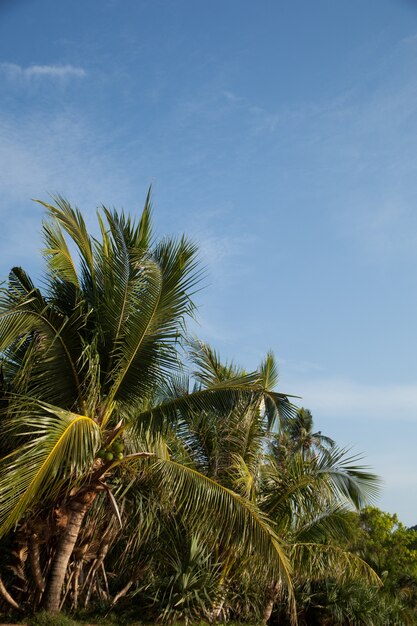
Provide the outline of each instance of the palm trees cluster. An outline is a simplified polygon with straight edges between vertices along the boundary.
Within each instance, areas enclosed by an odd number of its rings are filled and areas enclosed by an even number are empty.
[[[98,213],[99,237],[90,236],[81,213],[58,196],[54,205],[44,204],[48,216],[43,224],[45,271],[40,290],[21,268],[13,268],[0,293],[1,412],[0,467],[0,595],[2,604],[18,611],[76,609],[93,605],[111,609],[122,605],[153,619],[255,619],[266,623],[275,610],[282,620],[301,621],[299,594],[308,585],[334,584],[338,589],[359,580],[375,591],[381,582],[377,575],[347,544],[352,509],[359,509],[377,492],[378,480],[329,438],[314,430],[311,412],[296,408],[288,396],[275,390],[279,376],[271,353],[252,374],[231,363],[224,363],[213,349],[187,335],[186,319],[194,313],[193,295],[200,277],[196,246],[185,237],[156,239],[152,231],[150,196],[138,221],[104,208]]]

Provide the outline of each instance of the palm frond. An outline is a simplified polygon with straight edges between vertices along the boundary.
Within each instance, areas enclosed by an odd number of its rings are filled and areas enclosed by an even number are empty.
[[[281,579],[292,594],[291,566],[281,541],[271,528],[265,515],[251,502],[215,481],[191,468],[179,464],[171,460],[159,459],[150,469],[159,485],[169,489],[171,499],[187,524],[203,537],[208,535],[212,541],[216,539],[235,549],[237,554],[257,556],[265,560],[266,567],[272,575]]]
[[[264,388],[271,391],[275,388],[278,383],[279,376],[278,365],[275,359],[275,357],[272,351],[268,351],[267,355],[260,365],[259,370],[261,377],[262,383]]]
[[[218,383],[208,388],[201,389],[169,399],[159,404],[137,414],[134,419],[139,428],[147,424],[155,428],[159,428],[167,423],[173,423],[182,412],[203,411],[228,411],[235,406],[238,400],[251,399],[256,395],[260,396],[262,392],[257,381],[257,375],[250,374],[237,378]]]
[[[341,548],[335,545],[315,543],[296,543],[291,548],[290,552],[291,558],[298,575],[313,580],[327,579],[330,571],[333,577],[340,582],[344,582],[352,579],[366,580],[370,585],[381,586],[382,582],[373,569],[363,560],[356,555]]]
[[[55,221],[44,221],[43,226],[43,232],[45,247],[42,251],[43,255],[47,262],[47,265],[50,272],[49,280],[53,280],[57,278],[61,281],[70,283],[80,289],[80,285],[74,260],[71,255],[60,225]]]
[[[0,352],[8,359],[18,358],[19,349],[25,339],[30,337],[31,341],[37,352],[35,363],[39,371],[47,369],[49,376],[31,376],[40,387],[47,387],[52,395],[43,395],[44,399],[55,401],[60,397],[64,405],[71,406],[77,401],[81,404],[81,385],[76,363],[79,356],[79,333],[85,324],[85,315],[77,308],[69,318],[54,310],[44,299],[38,290],[31,289],[26,276],[15,267],[10,274],[13,279],[13,292],[8,294],[2,293],[3,299],[0,316]],[[14,294],[22,294],[19,300]],[[21,355],[22,359],[26,352]]]
[[[37,403],[30,401],[23,407],[20,399],[14,410],[10,424],[10,434],[25,441],[13,453],[0,460],[0,535],[4,534],[36,505],[57,497],[66,487],[71,489],[78,485],[94,462],[95,454],[100,445],[101,435],[99,427],[90,417],[72,413],[45,403]]]
[[[35,200],[40,204],[46,208],[48,215],[52,222],[59,224],[73,241],[77,247],[80,258],[81,268],[81,283],[84,290],[90,295],[91,303],[94,299],[95,289],[95,269],[92,240],[89,234],[83,217],[80,211],[76,208],[74,209],[60,194],[52,197],[56,205],[53,205],[39,200]]]
[[[197,339],[188,340],[188,353],[196,369],[193,373],[196,380],[204,386],[211,386],[218,383],[244,375],[243,371],[232,363],[223,363],[220,358],[219,354],[207,344]]]
[[[360,464],[361,458],[359,455],[347,456],[349,450],[335,446],[327,450],[323,451],[317,458],[317,470],[319,475],[325,475],[336,492],[357,508],[361,508],[367,504],[371,503],[378,497],[381,487],[381,481],[379,477],[370,471],[368,467]]]

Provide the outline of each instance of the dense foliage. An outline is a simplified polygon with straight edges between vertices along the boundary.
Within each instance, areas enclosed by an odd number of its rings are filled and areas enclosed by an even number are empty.
[[[88,234],[82,215],[61,198],[48,206],[44,229],[46,269],[41,291],[21,268],[13,268],[0,293],[1,408],[0,471],[0,606],[19,612],[72,610],[120,611],[152,621],[230,620],[310,624],[414,624],[417,580],[415,531],[407,531],[395,518],[366,507],[378,491],[378,479],[327,436],[315,431],[311,412],[297,408],[286,394],[275,391],[279,377],[273,355],[268,354],[255,372],[249,373],[232,363],[224,363],[212,348],[188,336],[186,320],[194,311],[192,296],[200,277],[195,246],[185,238],[156,240],[152,232],[149,196],[139,222],[103,208],[99,216],[100,240]]]

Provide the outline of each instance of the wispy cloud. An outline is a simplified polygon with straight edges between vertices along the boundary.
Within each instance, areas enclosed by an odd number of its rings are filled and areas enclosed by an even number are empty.
[[[248,116],[249,122],[249,128],[256,133],[263,132],[271,133],[277,129],[279,124],[283,121],[283,117],[280,113],[272,111],[267,111],[264,107],[260,106],[256,103],[251,102],[233,92],[225,90],[221,93],[224,99],[232,109],[237,110],[242,114]]]
[[[302,381],[291,380],[289,391],[293,390],[303,398],[299,403],[309,407],[317,417],[318,421],[322,417],[336,419],[344,419],[349,418],[377,420],[404,420],[417,422],[417,384],[374,385],[346,379],[318,378],[314,380]],[[289,384],[285,382],[286,390]]]
[[[0,277],[4,277],[11,264],[21,264],[26,267],[38,258],[40,221],[43,211],[29,199],[34,198],[48,199],[48,193],[58,192],[85,209],[90,228],[95,226],[95,208],[101,201],[117,206],[132,206],[132,198],[143,197],[145,193],[147,178],[141,190],[136,182],[130,179],[121,165],[114,163],[106,149],[108,137],[104,136],[83,117],[66,113],[48,114],[36,114],[17,120],[0,112],[0,184],[2,195],[0,202],[0,217],[3,227],[0,237],[2,252],[0,267]]]
[[[7,63],[5,62],[0,64],[0,70],[9,78],[31,79],[44,78],[60,79],[69,78],[83,78],[86,76],[86,72],[83,68],[71,65],[72,64],[60,65],[31,65],[26,67],[13,63]]]

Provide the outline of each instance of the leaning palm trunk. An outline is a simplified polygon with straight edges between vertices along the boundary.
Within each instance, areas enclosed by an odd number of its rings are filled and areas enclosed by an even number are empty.
[[[49,579],[45,593],[43,604],[46,611],[53,613],[59,612],[61,595],[67,569],[68,563],[79,535],[82,523],[85,516],[96,496],[96,491],[88,491],[81,494],[71,501],[68,507],[69,511],[68,521],[60,542],[59,542],[52,565]]]
[[[267,624],[272,614],[273,609],[275,604],[279,597],[282,589],[282,584],[279,580],[278,582],[271,584],[267,592],[267,597],[262,617],[262,624]]]

